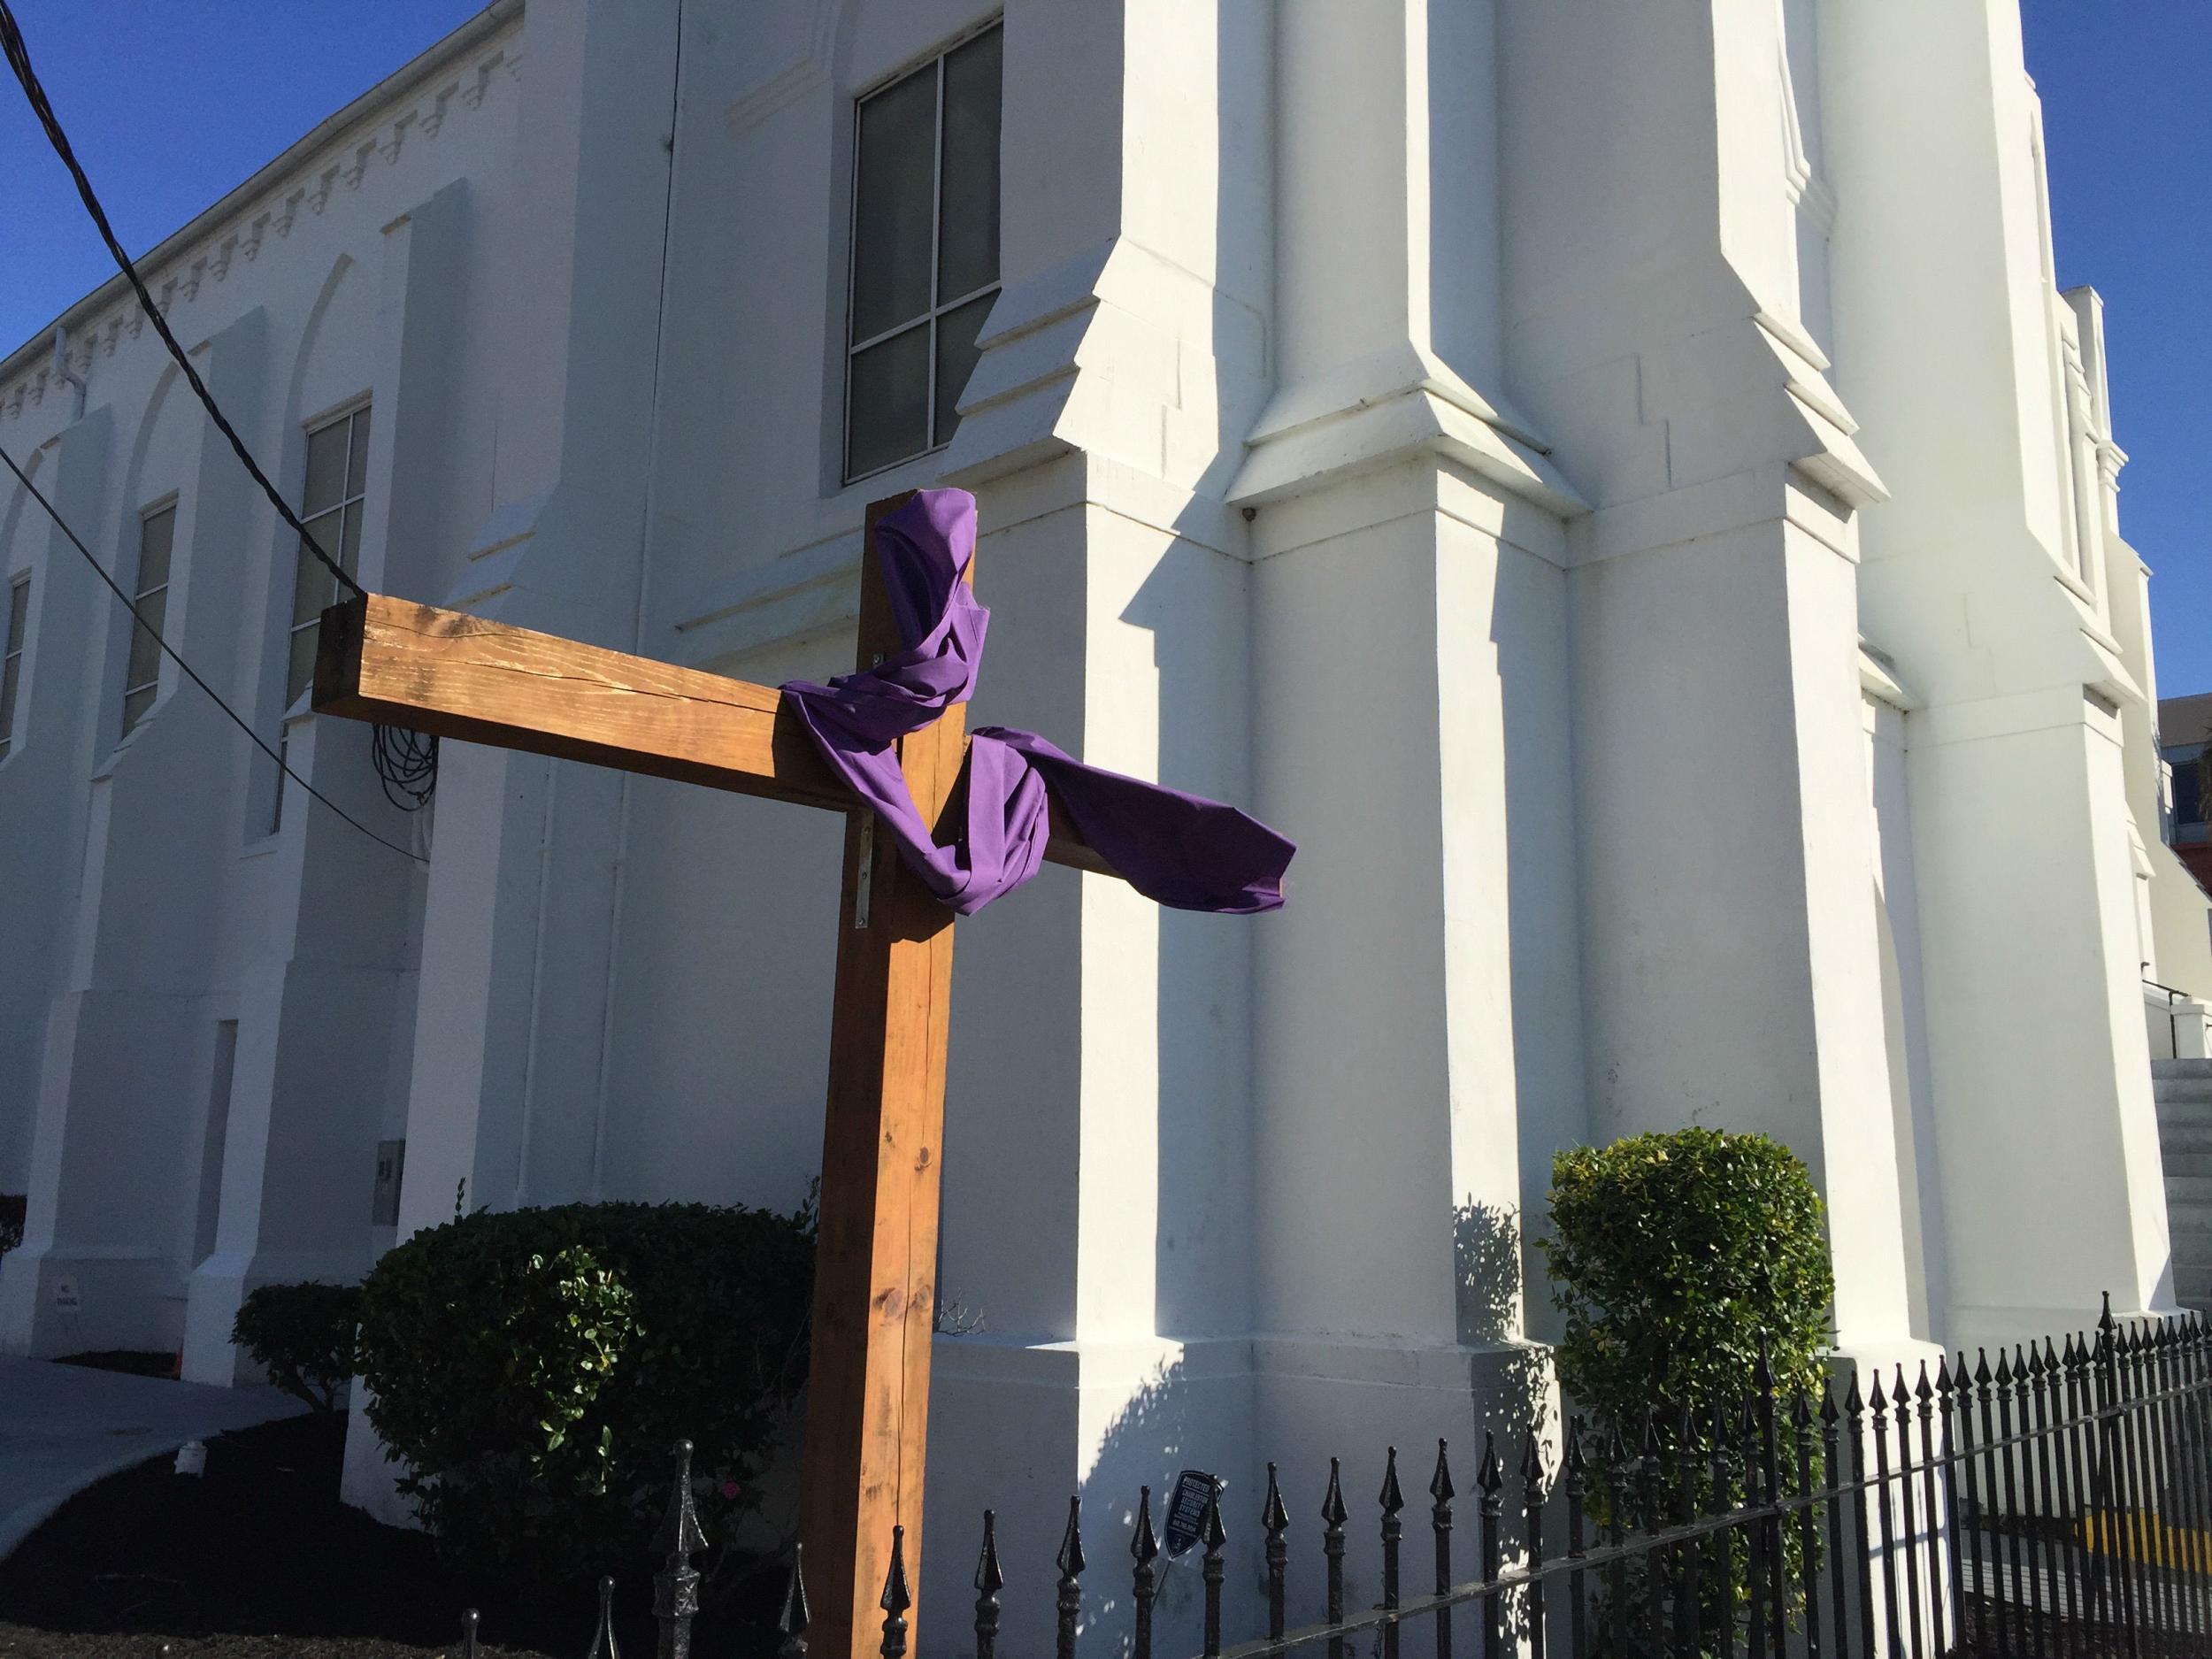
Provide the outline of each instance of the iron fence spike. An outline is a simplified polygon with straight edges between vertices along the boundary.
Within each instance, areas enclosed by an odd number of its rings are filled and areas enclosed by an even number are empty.
[[[1578,1479],[1586,1471],[1586,1463],[1583,1448],[1584,1423],[1578,1414],[1570,1421],[1564,1438],[1563,1470],[1570,1475]]]
[[[1901,1363],[1895,1370],[1891,1398],[1900,1415],[1903,1415],[1908,1409],[1912,1396],[1906,1385]]]
[[[1440,1437],[1436,1463],[1428,1489],[1432,1498],[1439,1505],[1447,1504],[1457,1494],[1448,1469],[1447,1440]]]
[[[804,1633],[810,1621],[810,1614],[803,1577],[803,1544],[794,1543],[792,1565],[776,1629],[785,1639],[781,1652],[785,1654],[803,1654],[804,1650]]]
[[[1071,1495],[1067,1522],[1056,1562],[1065,1579],[1078,1578],[1087,1568],[1080,1535],[1080,1497]]]
[[[880,1652],[886,1659],[902,1659],[906,1653],[907,1624],[903,1615],[912,1603],[903,1561],[903,1525],[894,1525],[890,1558],[884,1589],[878,1604],[884,1611]]]
[[[978,1564],[973,1584],[979,1595],[996,1595],[1005,1583],[995,1540],[995,1511],[987,1508],[983,1513],[983,1533]]]
[[[462,1618],[463,1633],[462,1647],[462,1659],[479,1659],[478,1634],[480,1617],[478,1609],[471,1608],[465,1609]]]
[[[1839,1414],[1834,1397],[1832,1379],[1824,1379],[1820,1393],[1819,1417],[1824,1425],[1833,1425],[1838,1419]]]
[[[1140,1507],[1131,1548],[1132,1555],[1141,1566],[1147,1565],[1157,1558],[1160,1549],[1149,1510],[1149,1486],[1141,1486]]]
[[[1769,1392],[1773,1388],[1774,1379],[1770,1363],[1769,1335],[1763,1328],[1758,1334],[1754,1379],[1755,1386],[1762,1393]]]
[[[1202,1520],[1202,1541],[1205,1544],[1210,1554],[1218,1551],[1226,1540],[1225,1529],[1220,1517],[1219,1489],[1217,1486],[1209,1498],[1204,1516]]]
[[[1935,1383],[1937,1394],[1947,1399],[1952,1391],[1953,1384],[1947,1353],[1939,1354]]]
[[[611,1576],[603,1576],[598,1582],[598,1621],[588,1659],[619,1659],[612,1626],[611,1606],[615,1582]]]
[[[1520,1465],[1520,1472],[1525,1485],[1532,1489],[1541,1485],[1543,1472],[1542,1459],[1535,1427],[1532,1423],[1525,1435],[1524,1449]],[[1686,1406],[1683,1409],[1683,1440],[1686,1445],[1688,1436],[1688,1414]]]
[[[1985,1391],[1992,1380],[1992,1377],[1986,1356],[1985,1348],[1978,1348],[1978,1359],[1974,1379],[1978,1388]]]
[[[1286,1532],[1289,1525],[1289,1517],[1279,1490],[1277,1465],[1271,1461],[1266,1466],[1268,1478],[1266,1495],[1263,1506],[1262,1526],[1270,1536],[1279,1536]]]
[[[1850,1372],[1844,1408],[1847,1416],[1855,1420],[1862,1415],[1863,1408],[1856,1367]]]
[[[1497,1455],[1494,1434],[1486,1432],[1484,1455],[1479,1468],[1479,1486],[1486,1495],[1496,1494],[1502,1486],[1504,1479],[1502,1461]]]
[[[1878,1432],[1886,1423],[1886,1396],[1880,1382],[1878,1371],[1875,1373],[1870,1393],[1869,1404],[1873,1420]]]
[[[2100,1329],[2108,1331],[2113,1328],[2115,1322],[2111,1308],[2111,1294],[2108,1290],[2102,1293],[2101,1316],[2097,1323]]]
[[[1330,1475],[1322,1510],[1322,1517],[1328,1528],[1340,1528],[1348,1514],[1342,1499],[1340,1488],[1340,1462],[1333,1455],[1330,1460]]]
[[[1387,1448],[1386,1473],[1378,1501],[1386,1516],[1397,1514],[1403,1507],[1403,1500],[1399,1483],[1394,1445]]]
[[[1920,1362],[1918,1380],[1914,1392],[1915,1397],[1921,1402],[1924,1410],[1927,1402],[1933,1398],[1934,1391],[1924,1358]]]
[[[894,1525],[891,1554],[884,1588],[878,1605],[895,1616],[904,1612],[912,1603],[903,1558],[903,1525]]]
[[[1794,1428],[1801,1432],[1809,1428],[1813,1415],[1808,1393],[1801,1389],[1792,1395],[1791,1421]]]
[[[691,1486],[691,1467],[694,1448],[689,1440],[677,1441],[674,1450],[676,1467],[669,1506],[654,1541],[656,1553],[670,1557],[696,1554],[707,1548],[707,1540],[697,1517]]]

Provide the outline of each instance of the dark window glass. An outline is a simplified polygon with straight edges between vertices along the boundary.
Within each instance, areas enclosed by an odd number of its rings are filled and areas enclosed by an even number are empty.
[[[860,106],[856,209],[852,335],[856,345],[930,311],[937,75],[933,65],[865,100]]]
[[[368,449],[370,411],[365,406],[309,433],[301,517],[315,543],[350,575],[357,570]],[[336,580],[303,540],[296,552],[295,594],[288,653],[286,703],[295,702],[311,680],[321,612],[339,598]]]
[[[938,293],[940,304],[955,301],[997,280],[999,273],[1001,73],[1002,32],[994,29],[947,56],[945,73]]]
[[[2206,819],[2206,803],[2204,797],[2204,761],[2198,756],[2173,761],[2172,768],[2173,819],[2177,826],[2201,824]]]
[[[142,518],[134,607],[139,618],[132,626],[124,680],[121,731],[128,733],[157,696],[162,655],[157,637],[165,622],[166,591],[170,581],[175,511],[171,506]]]
[[[344,499],[350,420],[343,419],[308,435],[305,482],[302,504],[302,517],[311,517],[335,506]]]
[[[999,281],[1002,31],[996,26],[861,101],[857,111],[846,419],[846,478],[856,479],[947,443],[957,424],[956,404],[977,359],[976,339]]]
[[[935,383],[935,427],[941,442],[948,441],[957,426],[956,405],[978,359],[977,337],[995,300],[995,293],[984,295],[939,319],[937,326]]]
[[[849,470],[856,475],[879,470],[928,447],[916,438],[927,431],[930,326],[926,323],[858,352],[852,357],[849,380],[850,418],[848,449]]]
[[[0,757],[5,757],[12,746],[15,714],[27,628],[29,577],[19,578],[11,587],[4,654],[0,654]]]

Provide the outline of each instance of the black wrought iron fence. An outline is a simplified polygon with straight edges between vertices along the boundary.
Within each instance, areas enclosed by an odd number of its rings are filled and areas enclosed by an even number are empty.
[[[2108,1304],[2094,1332],[1938,1361],[1786,1398],[1761,1364],[1743,1398],[1700,1411],[1655,1401],[1632,1422],[1570,1423],[1553,1445],[1532,1422],[1513,1458],[1487,1437],[1474,1475],[1471,1578],[1456,1561],[1461,1495],[1442,1442],[1429,1478],[1428,1545],[1409,1563],[1396,1449],[1386,1450],[1376,1502],[1380,1593],[1371,1607],[1347,1606],[1344,1471],[1333,1457],[1318,1517],[1320,1621],[1290,1625],[1294,1521],[1272,1463],[1257,1517],[1264,1587],[1249,1608],[1225,1606],[1229,1529],[1217,1487],[1197,1525],[1205,1659],[1250,1659],[1325,1648],[1329,1659],[1402,1659],[1408,1642],[1437,1655],[1583,1659],[2050,1659],[2212,1655],[2212,1331],[2200,1317],[2117,1323]],[[1133,1512],[1125,1621],[1087,1620],[1080,1501],[1071,1498],[1052,1585],[1056,1655],[1110,1651],[1153,1659],[1161,1550],[1148,1486]],[[686,1456],[661,1538],[669,1565],[655,1582],[661,1659],[687,1659],[697,1579]],[[996,1659],[1007,1581],[992,1513],[984,1513],[971,1638],[978,1659]],[[894,1537],[878,1653],[902,1659],[912,1602],[901,1535]],[[807,1654],[807,1606],[795,1556],[772,1647],[781,1659]],[[600,1638],[592,1654],[613,1655],[603,1583]],[[1225,1644],[1233,1619],[1252,1633]]]

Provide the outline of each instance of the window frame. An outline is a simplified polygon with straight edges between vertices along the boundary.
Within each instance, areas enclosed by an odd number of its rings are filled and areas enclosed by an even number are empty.
[[[21,700],[23,664],[27,654],[32,572],[27,568],[12,575],[6,585],[4,621],[0,626],[0,762],[4,762],[15,750],[14,731],[17,711]]]
[[[339,528],[334,545],[318,533],[316,541],[357,580],[359,572],[347,564],[343,542],[344,513],[350,508],[359,507],[365,528],[367,474],[369,471],[368,440],[361,444],[361,478],[357,481],[353,474],[353,422],[372,416],[373,398],[364,396],[303,424],[298,508],[300,521],[312,532],[324,522],[334,522]],[[336,502],[311,514],[307,511],[310,457],[315,438],[341,426],[346,429],[345,465]],[[319,626],[320,610],[312,618],[286,621],[282,655],[283,706],[288,710],[310,687],[293,685],[294,650],[299,634]],[[294,584],[287,616],[296,618],[302,581],[324,571],[302,539],[294,539]]]
[[[119,741],[129,736],[159,701],[166,654],[159,646],[168,623],[167,595],[173,584],[179,497],[174,492],[141,509],[136,518],[140,533],[132,588],[131,615],[125,634]],[[152,587],[146,587],[144,568],[148,526],[165,516],[170,520],[162,581]],[[139,681],[131,677],[132,655],[141,629],[157,641],[150,677]],[[160,625],[150,627],[140,619],[149,598],[161,598]],[[132,700],[143,693],[150,693],[134,713]]]
[[[976,301],[1000,293],[1003,286],[1002,247],[997,273],[988,282],[949,299],[939,295],[944,210],[945,94],[948,61],[952,56],[1003,26],[1003,15],[994,15],[868,85],[852,97],[849,137],[851,153],[847,179],[848,212],[839,450],[839,477],[842,487],[857,484],[944,449],[954,434],[937,431],[938,330],[945,317]],[[925,73],[933,75],[933,155],[931,180],[930,303],[922,312],[863,339],[856,339],[856,280],[861,251],[858,216],[863,153],[862,113],[868,103]],[[926,330],[924,447],[859,472],[852,468],[853,364],[859,354],[917,329]],[[1002,46],[999,99],[1002,134],[1004,81]],[[997,177],[1002,227],[1002,165]]]

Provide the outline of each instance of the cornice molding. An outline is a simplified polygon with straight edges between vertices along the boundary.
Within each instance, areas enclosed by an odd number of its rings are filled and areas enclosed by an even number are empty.
[[[257,264],[269,231],[288,241],[302,205],[320,215],[338,185],[357,190],[375,164],[396,166],[411,133],[431,139],[444,127],[456,96],[470,111],[478,108],[495,73],[518,77],[522,58],[520,0],[501,0],[320,125],[137,262],[139,272],[165,317],[196,301],[211,284],[222,284],[238,263]],[[118,338],[137,339],[144,325],[134,297],[119,273],[66,309],[56,321],[0,362],[0,420],[14,420],[41,403],[50,375],[47,362],[53,326],[63,326],[88,367],[96,339],[111,357]]]

